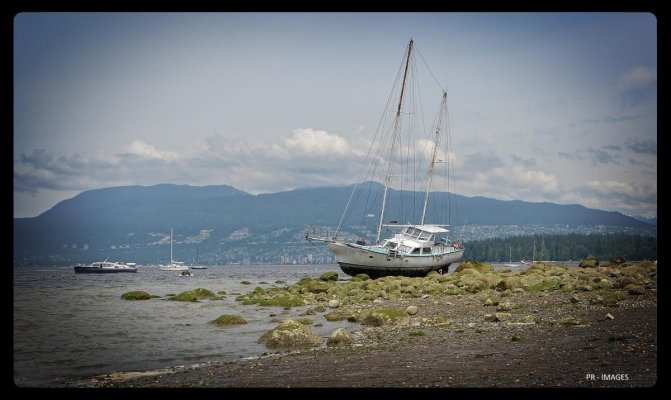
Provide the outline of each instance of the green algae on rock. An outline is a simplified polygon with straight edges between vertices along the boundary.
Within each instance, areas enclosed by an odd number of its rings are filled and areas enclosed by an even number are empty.
[[[220,316],[216,319],[212,321],[213,324],[218,325],[232,325],[247,324],[248,322],[242,316],[236,315],[225,314]]]
[[[286,320],[272,330],[265,333],[259,338],[258,342],[271,349],[285,348],[289,349],[302,348],[307,348],[319,346],[323,343],[323,338],[313,331],[307,326],[296,321],[292,320]]]
[[[222,298],[221,296],[217,296],[211,291],[207,289],[201,288],[197,288],[195,289],[183,292],[170,299],[170,300],[181,301],[197,301],[201,299],[206,299],[217,300]]]
[[[144,291],[131,291],[125,293],[121,295],[121,298],[127,300],[148,300],[148,299],[160,297],[160,296],[153,295],[153,296],[148,293]]]

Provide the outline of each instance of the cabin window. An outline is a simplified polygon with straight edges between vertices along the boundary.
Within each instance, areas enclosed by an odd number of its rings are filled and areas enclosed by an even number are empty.
[[[431,248],[429,247],[425,247],[422,249],[422,253],[425,254],[431,254]]]
[[[410,247],[405,245],[401,245],[400,247],[399,245],[399,251],[403,252],[404,253],[409,253],[411,249]]]
[[[411,253],[412,254],[420,254],[420,248],[414,248]]]
[[[419,238],[419,239],[423,240],[427,240],[429,238],[430,234],[428,232],[420,231]]]

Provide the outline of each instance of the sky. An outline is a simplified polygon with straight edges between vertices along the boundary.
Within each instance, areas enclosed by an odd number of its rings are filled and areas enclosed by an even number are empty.
[[[19,13],[14,20],[14,78],[13,147],[14,217],[33,217],[84,191],[106,187],[168,183],[196,185],[229,185],[253,194],[354,183],[363,162],[367,139],[374,135],[410,37],[442,87],[447,88],[456,193],[463,195],[576,205],[634,215],[657,216],[657,19],[650,13],[407,13],[45,13]]]

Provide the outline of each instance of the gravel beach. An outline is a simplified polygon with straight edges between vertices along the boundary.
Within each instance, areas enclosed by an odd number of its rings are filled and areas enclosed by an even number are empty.
[[[655,265],[642,292],[618,290],[617,296],[613,296],[615,289],[571,291],[567,290],[483,290],[454,295],[425,295],[415,298],[390,298],[374,302],[385,307],[408,311],[408,306],[416,306],[416,310],[392,324],[373,326],[363,324],[353,334],[353,344],[322,348],[294,350],[223,364],[204,364],[193,366],[181,366],[163,370],[109,373],[65,382],[66,387],[113,388],[415,388],[528,388],[551,387],[585,388],[652,387],[657,383],[657,294]],[[595,268],[578,274],[604,274],[608,270]],[[349,308],[355,312],[369,306],[353,304]],[[612,281],[616,284],[623,274],[612,273]],[[556,274],[557,268],[547,268],[546,275]]]

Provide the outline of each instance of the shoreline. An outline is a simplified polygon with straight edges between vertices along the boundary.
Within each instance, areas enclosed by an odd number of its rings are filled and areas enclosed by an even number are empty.
[[[629,295],[615,303],[603,302],[603,291],[587,291],[574,294],[556,290],[536,292],[517,291],[502,299],[514,306],[506,313],[496,313],[497,307],[485,304],[491,293],[484,292],[465,295],[386,300],[384,305],[402,309],[414,304],[419,312],[396,325],[364,326],[354,332],[354,345],[294,351],[218,364],[201,364],[146,371],[114,372],[65,381],[63,387],[112,388],[526,388],[551,387],[590,388],[632,387],[643,388],[657,385],[657,294],[656,285],[639,295]],[[441,324],[431,324],[438,315],[447,321]],[[496,321],[489,316],[499,314],[503,318]]]

